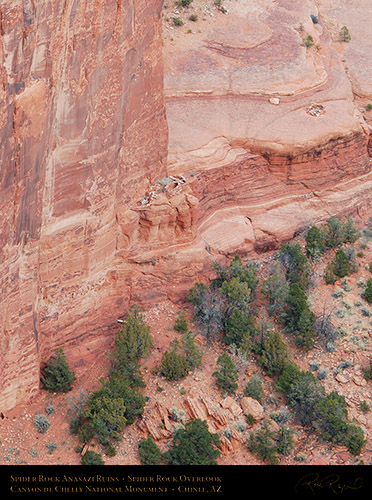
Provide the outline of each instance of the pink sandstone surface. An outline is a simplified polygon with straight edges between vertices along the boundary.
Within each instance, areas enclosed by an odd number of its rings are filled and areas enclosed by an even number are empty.
[[[199,17],[198,23],[187,21],[188,10],[178,9],[186,24],[176,29],[165,19],[162,33],[162,0],[42,0],[15,0],[3,3],[0,9],[0,136],[0,317],[0,366],[2,373],[0,410],[7,411],[38,392],[40,367],[59,345],[63,347],[75,369],[88,370],[91,361],[111,344],[117,319],[133,301],[148,305],[165,298],[181,300],[191,284],[209,269],[213,258],[222,259],[235,253],[262,252],[292,238],[296,232],[333,214],[363,213],[371,208],[372,186],[369,119],[364,112],[367,99],[372,97],[368,72],[370,43],[366,35],[372,16],[372,5],[362,0],[363,9],[348,0],[315,2],[310,0],[244,0],[225,2],[227,13],[220,12],[212,1],[194,0],[192,7]],[[339,27],[348,23],[352,38],[347,45],[337,41]],[[301,44],[310,33],[315,46],[307,48]],[[178,10],[172,5],[163,10],[164,19]],[[309,14],[318,15],[319,23],[314,25]],[[310,114],[313,103],[320,113]]]

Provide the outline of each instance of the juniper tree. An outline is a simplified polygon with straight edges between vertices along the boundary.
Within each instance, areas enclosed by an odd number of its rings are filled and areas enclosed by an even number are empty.
[[[63,349],[59,347],[56,351],[55,354],[43,370],[44,374],[41,378],[43,384],[43,388],[51,392],[67,392],[71,390],[73,383],[76,379],[74,372],[70,370]]]
[[[207,421],[196,419],[186,423],[184,427],[179,428],[174,434],[171,448],[163,454],[167,464],[172,465],[216,465],[216,460],[220,455],[220,451],[215,447],[220,444],[218,435],[211,433],[208,429]]]
[[[235,392],[238,387],[237,381],[238,379],[238,373],[233,362],[231,358],[227,353],[223,353],[223,354],[219,356],[217,360],[217,364],[220,368],[213,373],[213,375],[216,379],[216,383],[219,389],[224,393],[231,394]]]
[[[162,460],[162,454],[160,449],[153,439],[150,433],[148,437],[141,440],[138,445],[139,451],[140,460],[142,465],[160,465]]]

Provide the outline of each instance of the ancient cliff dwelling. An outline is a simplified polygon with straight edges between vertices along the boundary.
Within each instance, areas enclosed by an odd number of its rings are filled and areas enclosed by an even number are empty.
[[[185,464],[184,445],[191,464],[244,465],[370,465],[372,461],[372,84],[372,4],[370,0],[2,0],[0,7],[0,464],[65,464],[148,465]]]

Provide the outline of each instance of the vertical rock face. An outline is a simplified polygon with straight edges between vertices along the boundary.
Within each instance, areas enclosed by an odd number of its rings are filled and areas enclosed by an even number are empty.
[[[61,343],[70,355],[87,363],[85,356],[103,347],[108,325],[116,320],[113,316],[125,302],[128,282],[126,274],[116,272],[140,217],[130,206],[149,186],[165,175],[167,131],[163,98],[163,77],[161,53],[161,0],[12,0],[0,6],[0,182],[0,368],[1,372],[0,409],[6,411],[39,390],[39,366]],[[84,337],[84,353],[79,340],[88,331],[92,337]]]

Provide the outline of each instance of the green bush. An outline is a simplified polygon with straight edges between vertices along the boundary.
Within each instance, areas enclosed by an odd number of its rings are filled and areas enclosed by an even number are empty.
[[[191,4],[193,0],[181,0],[177,2],[177,4],[178,6],[187,7]]]
[[[50,392],[67,392],[72,389],[72,385],[76,378],[74,372],[70,371],[64,352],[62,348],[58,348],[50,362],[45,367],[43,371],[45,375],[40,378],[43,384],[43,389],[47,390]]]
[[[163,355],[161,362],[160,373],[169,380],[179,380],[185,377],[188,373],[189,369],[189,365],[186,359],[182,354],[178,353],[174,347],[171,351],[166,351]]]
[[[348,42],[351,40],[351,36],[347,27],[348,26],[343,26],[340,31],[339,33],[339,37],[340,41],[344,42]]]
[[[290,333],[294,335],[298,344],[306,349],[310,349],[313,345],[314,337],[314,330],[315,314],[310,309],[308,303],[306,294],[298,283],[292,283],[290,287],[289,293],[283,317],[285,325]]]
[[[249,344],[252,338],[256,335],[257,331],[255,324],[254,316],[241,311],[241,310],[236,308],[232,312],[230,316],[227,321],[225,328],[225,334],[223,340],[224,343],[228,345],[234,345],[239,348],[244,344],[245,345]]]
[[[177,26],[182,26],[184,24],[183,20],[179,17],[174,17],[173,20],[174,25]]]
[[[284,267],[287,281],[291,284],[297,283],[301,288],[306,289],[308,285],[308,280],[310,269],[306,256],[303,254],[302,249],[299,243],[294,241],[288,243],[281,246],[275,257]]]
[[[195,343],[195,339],[194,335],[190,330],[182,335],[181,342],[182,350],[185,357],[189,370],[193,370],[201,365],[203,356],[202,353]]]
[[[363,298],[370,304],[372,304],[372,278],[371,278],[367,281],[367,285],[363,295]]]
[[[174,328],[177,332],[182,333],[184,333],[188,331],[188,326],[186,316],[184,311],[182,310],[181,309],[178,313],[177,317],[174,324]]]
[[[93,451],[89,450],[82,456],[82,465],[104,465],[104,462],[101,455]]]
[[[90,425],[94,432],[95,437],[97,437],[102,444],[107,445],[110,438],[119,439],[122,431],[127,422],[125,415],[126,409],[124,405],[124,401],[122,397],[111,397],[96,392],[91,396],[88,408],[84,416],[89,419]]]
[[[332,268],[333,272],[337,277],[342,278],[346,276],[349,273],[350,269],[349,259],[344,250],[340,249],[336,253],[334,258],[332,262]]]
[[[217,361],[217,365],[219,365],[220,369],[215,371],[213,375],[216,379],[216,384],[219,389],[224,393],[231,394],[235,392],[238,387],[237,381],[238,379],[238,373],[233,362],[231,358],[227,353],[224,353],[218,357]]]
[[[187,423],[184,427],[180,427],[174,434],[171,448],[163,454],[167,464],[172,465],[216,465],[216,460],[220,455],[220,451],[214,448],[220,444],[219,439],[217,434],[213,434],[209,432],[207,422],[199,419],[195,419]]]
[[[333,270],[332,262],[331,262],[327,264],[324,276],[325,283],[328,285],[328,284],[332,284],[333,285],[337,280],[337,278]]]
[[[366,442],[362,429],[360,427],[352,425],[348,425],[348,426],[344,442],[349,452],[355,456],[361,453],[362,449]]]
[[[306,243],[305,250],[308,257],[314,260],[318,259],[319,257],[323,255],[326,250],[326,245],[324,239],[324,234],[317,226],[312,226],[309,230],[307,234],[305,239]]]
[[[160,465],[162,460],[162,454],[160,449],[154,441],[150,434],[146,439],[142,439],[139,443],[139,452],[140,460],[142,465]]]
[[[105,450],[105,454],[110,457],[112,457],[116,455],[116,449],[112,443],[111,442],[106,446]]]
[[[314,40],[313,38],[309,33],[307,37],[305,40],[302,45],[309,48],[310,46],[311,48],[314,44]]]
[[[277,455],[277,448],[275,438],[275,432],[269,428],[267,424],[263,423],[259,431],[255,434],[251,432],[247,444],[247,448],[250,452],[258,457],[261,461],[266,461],[268,465],[277,465],[279,462]]]
[[[262,381],[258,375],[257,374],[253,374],[249,381],[247,383],[244,391],[244,395],[252,398],[257,400],[257,401],[261,402],[264,395],[264,391]]]
[[[34,420],[34,424],[39,433],[43,433],[42,434],[46,433],[50,426],[50,422],[49,421],[44,415],[40,414],[39,414],[35,416]]]
[[[261,352],[258,357],[258,362],[267,372],[271,376],[282,373],[282,372],[289,361],[289,354],[287,344],[282,339],[280,334],[276,331],[269,333],[268,337],[263,341]]]

